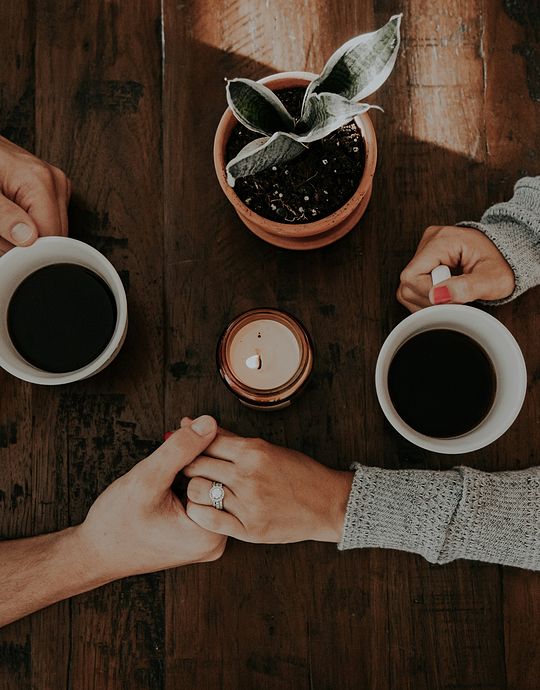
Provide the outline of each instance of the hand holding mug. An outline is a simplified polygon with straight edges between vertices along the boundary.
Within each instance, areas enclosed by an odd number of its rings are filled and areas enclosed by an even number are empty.
[[[67,210],[71,188],[69,180],[61,170],[43,161],[0,136],[0,255],[17,246],[29,246],[40,236],[67,235],[68,230]]]
[[[508,296],[514,291],[515,281],[512,269],[492,241],[481,232],[471,228],[448,226],[431,226],[426,229],[413,258],[401,273],[397,299],[408,309],[413,312],[433,304],[454,303],[462,304],[476,300],[498,300]],[[461,271],[461,275],[456,275],[434,287],[431,280],[431,270],[442,264]]]
[[[392,330],[381,347],[376,363],[375,382],[379,402],[387,419],[401,435],[413,443],[428,450],[450,454],[471,452],[484,447],[499,438],[511,425],[521,410],[527,387],[527,374],[523,355],[516,340],[503,324],[486,312],[463,304],[449,304],[451,299],[437,299],[439,286],[443,285],[448,294],[453,287],[464,296],[468,284],[489,284],[489,278],[465,275],[452,277],[447,264],[439,263],[429,273],[430,296],[437,305],[426,310],[413,304],[410,308],[413,312]],[[450,263],[448,253],[445,261]],[[426,259],[425,266],[431,265]]]
[[[337,542],[341,540],[347,502],[352,482],[352,472],[337,471],[320,464],[302,453],[276,446],[259,439],[242,438],[221,430],[215,440],[202,455],[184,469],[184,474],[189,477],[187,515],[202,528],[252,543],[289,543],[309,540]],[[221,482],[224,489],[223,510],[214,509],[209,494],[213,482]]]

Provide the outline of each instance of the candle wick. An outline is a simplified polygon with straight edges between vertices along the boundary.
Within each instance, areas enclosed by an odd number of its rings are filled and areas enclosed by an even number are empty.
[[[262,367],[262,360],[261,355],[257,354],[247,358],[245,363],[246,363],[247,368],[260,370]]]

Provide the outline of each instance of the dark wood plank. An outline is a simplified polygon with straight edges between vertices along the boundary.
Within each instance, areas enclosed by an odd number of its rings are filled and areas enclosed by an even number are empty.
[[[235,314],[259,303],[275,304],[279,253],[250,236],[241,226],[226,203],[216,181],[212,161],[212,137],[225,104],[223,78],[238,73],[257,78],[273,69],[252,59],[252,41],[261,47],[258,60],[271,60],[270,22],[265,22],[263,7],[252,7],[252,18],[241,3],[213,3],[205,1],[184,3],[165,2],[165,38],[166,52],[164,113],[165,227],[168,383],[166,394],[166,419],[174,425],[182,414],[214,413],[226,424],[247,433],[258,431],[260,415],[242,410],[219,383],[215,366],[215,347],[220,331]],[[223,558],[215,564],[180,569],[166,575],[167,622],[166,633],[167,663],[166,688],[221,688],[228,690],[258,686],[265,688],[306,688],[309,675],[305,606],[306,596],[302,594],[291,608],[290,593],[306,586],[306,567],[293,549],[232,544]],[[264,430],[275,429],[275,440],[283,439],[284,421],[292,417],[279,415],[265,421]],[[257,278],[263,261],[269,280]],[[296,431],[293,422],[291,442]]]
[[[66,462],[62,435],[55,434],[57,410],[55,395],[28,385],[0,371],[1,420],[0,427],[0,538],[25,536],[57,529],[66,524],[65,475]],[[36,151],[35,124],[35,14],[33,2],[7,2],[0,6],[0,24],[2,35],[0,43],[0,126],[2,135],[30,151]],[[64,603],[15,623],[0,631],[0,686],[6,690],[30,687],[40,679],[43,688],[66,686],[68,671],[69,635],[69,605]]]
[[[540,150],[537,145],[540,135],[540,86],[537,69],[540,52],[540,11],[536,2],[511,3],[487,3],[488,9],[484,44],[487,82],[485,90],[488,164],[489,201],[493,203],[511,197],[514,182],[524,175],[538,175],[540,171]],[[508,469],[524,468],[539,464],[538,417],[540,394],[540,350],[538,346],[538,334],[540,326],[540,311],[537,289],[499,310],[497,314],[512,331],[523,349],[529,373],[528,395],[518,421],[500,442],[501,463]],[[505,658],[509,688],[513,690],[532,690],[537,688],[540,675],[540,657],[532,652],[540,636],[540,583],[537,575],[504,568],[502,586],[505,623]]]
[[[93,379],[46,393],[55,400],[56,425],[52,425],[57,442],[56,464],[66,469],[56,480],[63,489],[67,523],[81,522],[90,504],[107,485],[145,455],[160,441],[162,434],[162,285],[160,268],[162,264],[161,129],[161,66],[160,7],[158,0],[133,5],[99,2],[80,4],[67,1],[37,4],[36,71],[37,153],[68,171],[75,191],[71,217],[71,233],[105,252],[120,272],[128,289],[130,324],[127,342],[114,364]],[[71,643],[69,650],[69,687],[78,689],[158,688],[162,685],[163,596],[161,575],[128,579],[71,600],[68,606]],[[35,682],[39,688],[60,687],[47,676],[47,660],[40,661],[42,675]],[[42,652],[39,646],[32,652],[32,660]],[[49,651],[53,659],[59,654]]]
[[[378,173],[385,186],[376,185],[371,212],[380,216],[384,240],[374,239],[378,246],[367,265],[380,266],[380,275],[394,276],[380,288],[380,312],[383,316],[381,337],[407,313],[393,300],[400,270],[408,262],[424,229],[430,224],[452,224],[461,219],[476,218],[486,206],[485,133],[483,102],[483,61],[481,51],[484,18],[480,2],[453,2],[451,7],[440,4],[435,8],[422,1],[404,4],[402,60],[385,90],[384,114],[377,114],[381,147],[381,161]],[[442,568],[430,565],[420,558],[389,552],[387,558],[389,585],[388,615],[390,634],[390,687],[419,688],[505,687],[499,568],[458,561]],[[473,456],[445,457],[422,451],[402,440],[382,422],[371,390],[366,399],[374,401],[371,410],[377,432],[369,434],[367,456],[390,467],[449,468],[457,464],[468,464],[483,469],[499,469],[490,448]],[[377,351],[365,365],[373,371]]]

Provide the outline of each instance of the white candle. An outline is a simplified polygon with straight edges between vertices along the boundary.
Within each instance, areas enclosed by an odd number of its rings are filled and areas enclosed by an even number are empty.
[[[251,310],[240,315],[226,328],[219,341],[217,351],[218,370],[224,382],[243,404],[255,409],[266,410],[276,410],[288,406],[306,385],[313,367],[313,349],[309,335],[301,323],[291,315],[276,309],[266,308]]]
[[[301,361],[301,353],[298,339],[292,330],[286,325],[276,320],[264,319],[257,319],[241,327],[230,341],[228,353],[230,369],[237,379],[251,388],[259,390],[269,390],[283,386],[291,380],[298,371]]]

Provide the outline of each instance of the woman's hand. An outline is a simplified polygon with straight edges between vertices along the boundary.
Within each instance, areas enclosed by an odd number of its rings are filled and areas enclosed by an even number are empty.
[[[39,236],[56,235],[67,235],[68,231],[67,209],[70,195],[70,182],[61,170],[43,161],[0,136],[0,255],[16,246],[30,246]]]
[[[333,470],[298,452],[273,445],[262,440],[241,438],[220,430],[216,439],[202,455],[184,469],[184,474],[189,477],[187,513],[192,520],[205,529],[246,541],[258,543],[287,543],[308,540],[336,542],[341,540],[346,509],[353,473]],[[212,481],[222,482],[224,489],[223,512],[214,508],[209,497]]]
[[[515,284],[513,271],[493,242],[481,232],[471,228],[448,226],[431,226],[426,229],[413,258],[401,273],[397,297],[400,303],[413,312],[432,304],[455,303],[467,303],[478,299],[485,300],[496,300],[505,298],[513,292]],[[460,273],[434,287],[431,281],[431,271],[441,264],[446,265]]]
[[[108,487],[96,500],[83,523],[74,529],[72,540],[76,547],[74,557],[79,554],[99,583],[131,575],[156,571],[191,563],[215,560],[221,556],[225,548],[226,538],[204,530],[188,517],[180,501],[171,489],[176,474],[207,448],[216,436],[217,426],[215,420],[207,416],[203,416],[171,435],[163,445]]]

